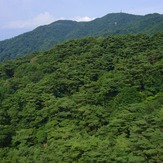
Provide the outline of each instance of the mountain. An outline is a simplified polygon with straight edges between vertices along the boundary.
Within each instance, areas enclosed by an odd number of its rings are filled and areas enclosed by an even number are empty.
[[[13,162],[28,163],[79,162],[83,163],[88,162],[120,162],[124,163],[159,162],[163,162],[162,137],[163,139],[163,33],[162,31],[153,35],[139,34],[134,34],[103,37],[88,37],[77,40],[73,40],[62,43],[45,52],[41,52],[23,57],[12,61],[5,61],[0,64],[0,159],[2,163]]]
[[[99,36],[117,34],[141,33],[152,34],[159,31],[163,30],[163,15],[157,14],[151,14],[143,16],[134,15],[123,13],[112,13],[114,14],[109,14],[101,18],[96,19],[90,22],[79,22],[64,20],[57,21],[49,25],[39,27],[32,31],[18,36],[14,38],[0,42],[0,62],[6,59],[12,59],[18,56],[22,56],[28,54],[38,51],[44,51],[63,41],[73,39],[80,38],[88,36]]]

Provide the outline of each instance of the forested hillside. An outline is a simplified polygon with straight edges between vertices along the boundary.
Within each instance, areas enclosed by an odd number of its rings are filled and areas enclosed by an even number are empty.
[[[117,34],[128,34],[135,33],[133,34],[140,33],[153,34],[162,30],[163,30],[163,15],[157,14],[151,14],[143,16],[134,15],[123,13],[112,13],[114,14],[109,14],[101,18],[96,19],[90,22],[79,22],[64,20],[57,21],[49,25],[39,27],[32,31],[18,36],[14,38],[0,42],[0,62],[1,62],[7,59],[11,59],[38,51],[43,51],[47,50],[57,44],[67,40],[85,37],[88,36],[97,36]]]
[[[119,162],[124,163],[128,162],[133,163],[152,162],[163,163],[163,32],[149,36],[144,34],[130,35],[124,35],[104,37],[90,37],[82,39],[70,41],[57,45],[52,49],[46,52],[32,54],[24,58],[5,62],[0,64],[0,157],[1,163],[6,163],[10,162],[15,163],[25,163],[82,162]]]

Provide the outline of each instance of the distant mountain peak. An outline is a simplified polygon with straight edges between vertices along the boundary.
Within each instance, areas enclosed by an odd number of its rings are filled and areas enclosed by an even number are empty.
[[[12,59],[17,56],[21,56],[32,53],[38,51],[44,51],[50,48],[59,43],[67,40],[80,38],[88,36],[101,36],[113,34],[118,34],[139,33],[143,33],[152,34],[159,31],[163,30],[163,15],[157,14],[159,13],[148,14],[144,16],[140,15],[135,15],[121,12],[119,13],[111,13],[104,16],[100,18],[95,19],[89,22],[78,22],[71,20],[59,20],[48,25],[41,26],[30,32],[22,34],[14,38],[3,41],[0,41],[0,62],[6,59]]]

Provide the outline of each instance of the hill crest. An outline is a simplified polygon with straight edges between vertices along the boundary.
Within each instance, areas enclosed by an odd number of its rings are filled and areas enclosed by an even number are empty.
[[[144,33],[151,34],[161,31],[163,26],[163,15],[157,14],[150,14],[143,16],[124,13],[111,13],[113,14],[108,14],[102,18],[98,18],[89,22],[78,22],[70,20],[59,20],[48,25],[41,26],[30,32],[25,33],[11,39],[0,41],[0,62],[1,62],[7,59],[13,59],[16,57],[22,56],[38,51],[43,51],[47,50],[57,44],[64,41],[74,39],[80,38],[88,36],[102,36],[116,34]]]

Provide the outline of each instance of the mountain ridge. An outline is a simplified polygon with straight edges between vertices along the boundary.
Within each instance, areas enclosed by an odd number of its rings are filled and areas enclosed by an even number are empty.
[[[22,56],[38,51],[43,51],[47,50],[55,45],[59,43],[67,40],[76,39],[88,36],[102,36],[116,34],[144,33],[151,34],[162,30],[163,22],[163,15],[159,14],[150,14],[143,16],[124,13],[112,13],[96,19],[89,22],[78,22],[70,20],[59,20],[48,25],[38,27],[32,31],[25,33],[8,40],[0,41],[0,62],[1,62],[7,59],[13,59],[16,57]]]

